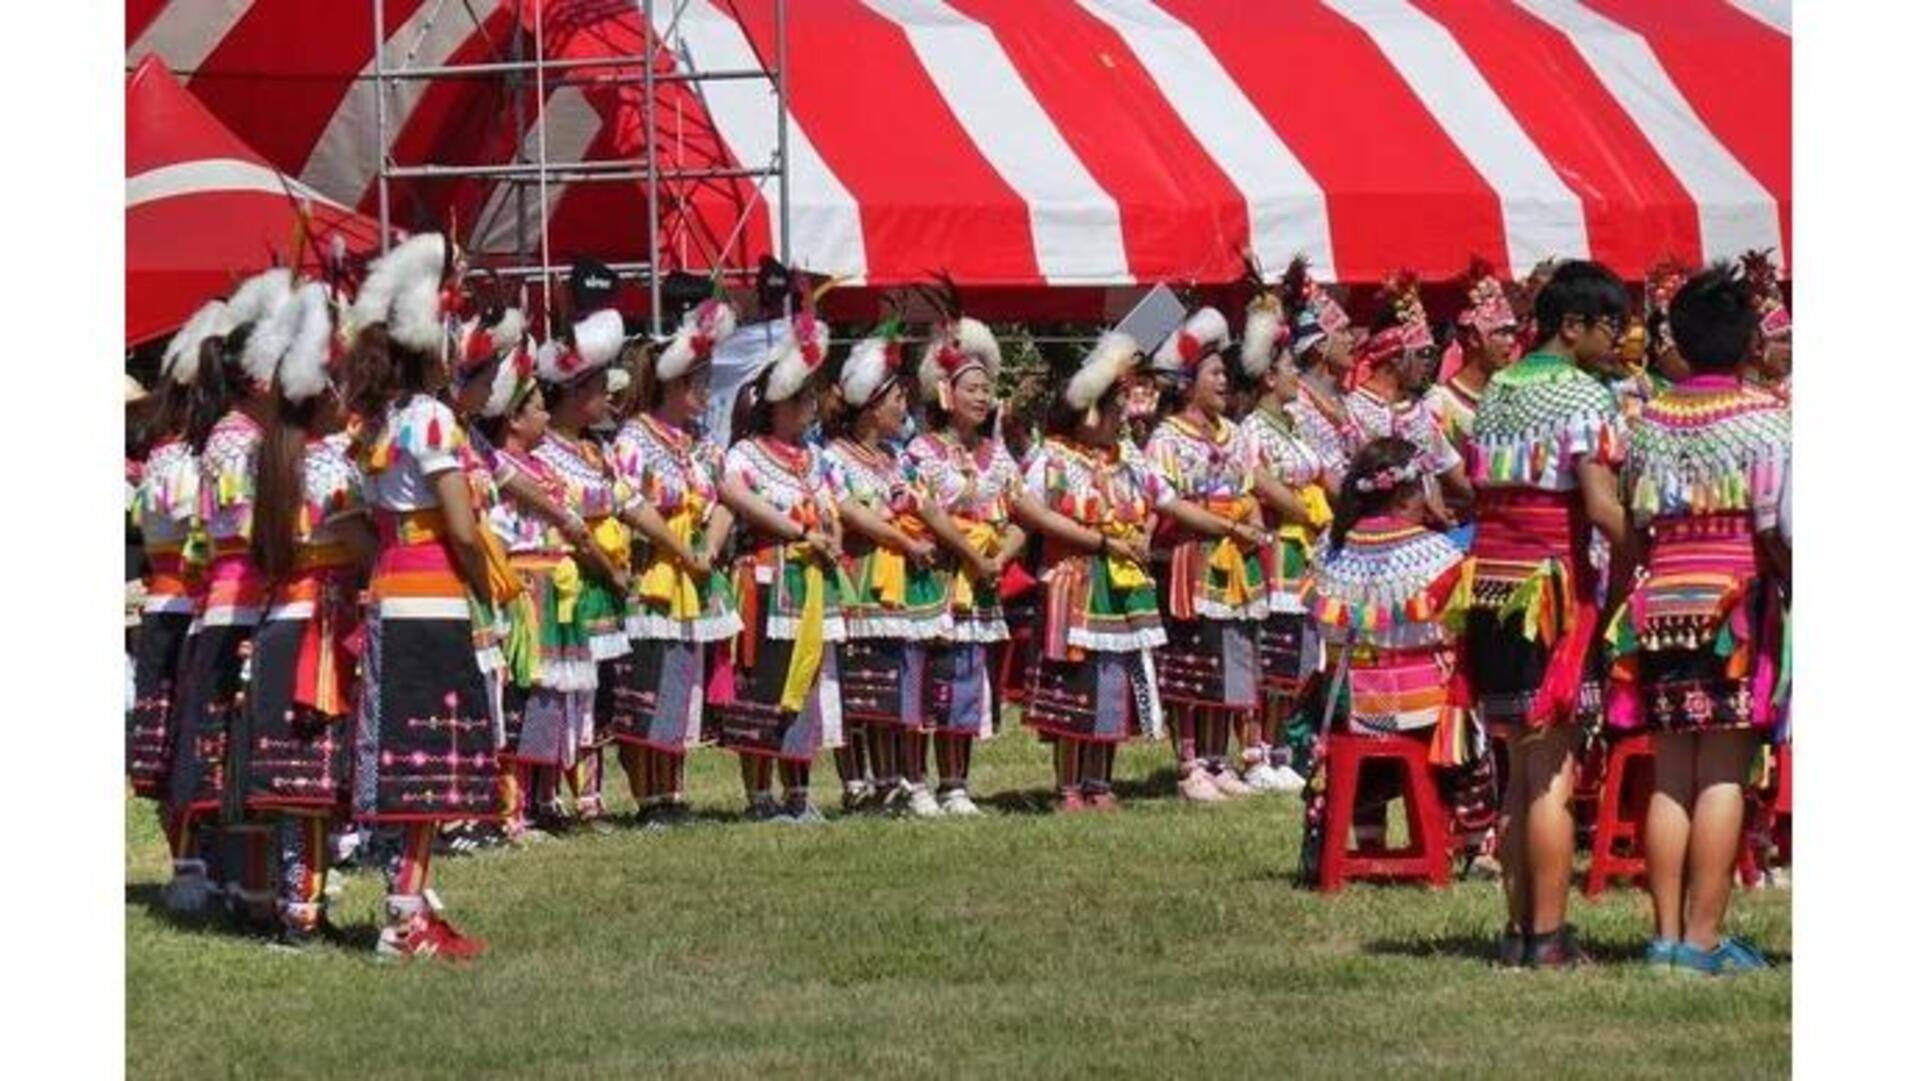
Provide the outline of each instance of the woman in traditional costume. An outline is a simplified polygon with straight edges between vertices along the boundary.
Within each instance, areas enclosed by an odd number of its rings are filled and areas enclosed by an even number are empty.
[[[1107,332],[1068,379],[1049,413],[1048,434],[1035,450],[1014,512],[1041,536],[1042,624],[1022,721],[1052,743],[1058,811],[1117,810],[1111,775],[1118,746],[1132,738],[1158,739],[1164,724],[1153,651],[1166,644],[1154,580],[1148,573],[1150,523],[1153,512],[1171,499],[1170,490],[1125,435],[1127,382],[1143,360],[1139,346],[1124,333]]]
[[[1540,338],[1534,352],[1491,378],[1476,416],[1472,445],[1477,497],[1475,532],[1461,586],[1467,599],[1464,653],[1483,724],[1507,745],[1508,772],[1501,856],[1509,920],[1501,945],[1503,964],[1560,967],[1582,957],[1564,917],[1575,839],[1569,804],[1582,728],[1599,720],[1600,690],[1595,642],[1603,581],[1591,558],[1593,532],[1600,532],[1622,560],[1629,540],[1615,472],[1624,448],[1621,412],[1612,394],[1594,373],[1612,354],[1627,312],[1627,296],[1617,277],[1599,264],[1572,261],[1560,264],[1533,304]]]
[[[733,332],[737,316],[724,300],[709,299],[688,312],[673,338],[655,359],[640,359],[634,401],[636,412],[623,423],[611,446],[613,474],[628,497],[621,513],[645,543],[645,554],[631,583],[626,629],[632,641],[633,654],[617,663],[610,711],[604,722],[617,743],[642,817],[649,826],[668,827],[691,818],[684,794],[687,752],[711,737],[703,723],[708,651],[741,632],[741,622],[728,578],[716,568],[734,516],[718,499],[723,454],[703,435],[714,349]]]
[[[230,906],[251,923],[271,925],[274,896],[269,868],[270,827],[245,821],[228,775],[231,730],[244,705],[245,651],[265,611],[269,583],[254,554],[252,543],[258,456],[266,421],[275,410],[271,376],[286,340],[262,333],[264,324],[291,300],[291,272],[278,268],[245,281],[227,303],[233,328],[224,339],[221,376],[231,389],[228,411],[213,425],[199,458],[198,515],[207,535],[208,556],[204,587],[180,676],[181,696],[170,793],[176,828],[190,831],[217,820],[219,880]],[[193,892],[192,883],[181,883],[182,892]]]
[[[709,710],[720,746],[739,754],[749,820],[822,821],[809,793],[811,764],[820,750],[843,744],[837,653],[846,633],[840,598],[847,589],[842,568],[838,517],[819,454],[803,442],[815,416],[829,331],[808,309],[795,314],[772,359],[752,386],[747,424],[725,457],[720,494],[742,528],[731,577],[744,629],[717,657]],[[771,790],[776,762],[785,793],[777,804]]]
[[[1299,395],[1299,377],[1287,349],[1288,333],[1278,297],[1262,287],[1248,309],[1239,356],[1241,372],[1257,389],[1256,404],[1241,422],[1241,432],[1252,455],[1255,493],[1278,528],[1264,568],[1269,594],[1269,613],[1256,635],[1260,666],[1261,715],[1242,737],[1244,782],[1257,791],[1301,791],[1306,781],[1293,769],[1287,728],[1307,683],[1320,668],[1321,641],[1304,605],[1316,540],[1332,519],[1326,467],[1288,408]]]
[[[1336,487],[1343,477],[1348,459],[1364,441],[1346,405],[1346,393],[1354,366],[1354,334],[1350,318],[1335,298],[1308,275],[1305,257],[1295,257],[1282,278],[1280,296],[1289,331],[1287,348],[1300,375],[1299,393],[1286,407],[1301,437],[1314,449],[1326,470],[1328,483]]]
[[[934,731],[928,671],[929,644],[943,639],[953,627],[946,592],[933,567],[939,550],[921,509],[924,497],[905,461],[894,449],[906,428],[909,404],[899,342],[891,324],[880,333],[856,343],[843,364],[837,381],[840,409],[828,422],[830,441],[822,453],[826,475],[845,530],[846,561],[852,592],[842,599],[848,633],[839,658],[843,718],[849,728],[862,727],[875,775],[876,796],[883,810],[905,810],[918,817],[939,817],[942,809],[925,784],[927,736]],[[844,778],[849,811],[863,804],[856,781]]]
[[[1344,400],[1362,443],[1389,437],[1407,440],[1420,449],[1431,523],[1451,528],[1455,523],[1449,504],[1464,511],[1472,505],[1473,491],[1465,473],[1461,455],[1443,433],[1441,424],[1424,396],[1431,382],[1438,356],[1435,340],[1419,295],[1417,279],[1408,271],[1392,275],[1383,287],[1384,304],[1378,314],[1374,330],[1355,352],[1354,388]]]
[[[1228,341],[1227,321],[1216,309],[1202,308],[1156,351],[1151,368],[1163,383],[1162,406],[1173,406],[1149,439],[1145,456],[1164,477],[1173,498],[1162,511],[1159,554],[1167,642],[1156,659],[1160,690],[1173,718],[1180,793],[1189,800],[1211,802],[1254,792],[1227,765],[1230,739],[1235,727],[1257,722],[1259,676],[1255,637],[1271,606],[1263,551],[1270,542],[1254,487],[1254,457],[1238,426],[1226,417],[1228,378],[1222,352]]]
[[[964,816],[980,814],[969,790],[973,745],[994,734],[997,713],[989,671],[989,645],[1010,638],[999,595],[1000,574],[1018,559],[1026,536],[1010,516],[1010,503],[1021,483],[1018,468],[991,426],[999,404],[996,386],[1001,360],[999,344],[985,324],[962,314],[950,286],[944,295],[946,317],[936,328],[922,355],[918,372],[926,429],[906,447],[906,463],[922,492],[922,516],[945,549],[940,568],[952,625],[946,641],[929,648],[928,672],[931,718],[942,814]]]
[[[386,918],[376,949],[382,956],[475,956],[485,945],[452,929],[427,883],[433,838],[440,823],[497,819],[505,810],[507,788],[496,748],[490,695],[474,649],[472,596],[489,605],[498,592],[459,452],[467,437],[452,410],[435,397],[449,383],[449,335],[441,310],[442,284],[455,264],[449,243],[438,233],[410,237],[374,264],[349,310],[351,406],[366,426],[362,446],[365,495],[381,543],[370,585],[356,724],[353,797],[356,819],[379,829],[388,848]]]
[[[1474,255],[1464,276],[1468,304],[1455,321],[1455,338],[1446,351],[1438,379],[1425,395],[1426,408],[1456,453],[1464,456],[1470,449],[1474,418],[1488,380],[1513,361],[1519,326],[1504,285],[1486,260]]]
[[[170,786],[184,685],[178,682],[203,588],[203,554],[193,550],[205,540],[199,517],[200,454],[230,402],[223,340],[234,328],[225,301],[214,299],[197,311],[169,343],[162,357],[160,384],[139,441],[146,449],[133,506],[144,550],[146,570],[136,657],[134,699],[127,718],[127,771],[135,795],[155,801],[173,858],[173,876],[163,895],[169,908],[186,914],[200,911],[212,897],[205,829],[197,833],[171,813]]]
[[[299,947],[313,940],[323,927],[329,828],[344,820],[349,809],[360,588],[378,547],[363,499],[361,474],[351,458],[334,376],[332,303],[327,285],[311,281],[255,332],[255,342],[289,342],[270,374],[276,400],[258,455],[252,544],[260,566],[272,582],[266,614],[253,638],[247,709],[235,723],[234,780],[244,812],[273,823],[278,867],[276,910],[281,942]]]
[[[1766,967],[1751,944],[1720,936],[1742,835],[1743,788],[1763,738],[1777,722],[1775,692],[1782,673],[1784,595],[1792,572],[1790,550],[1780,533],[1780,510],[1792,445],[1789,407],[1764,388],[1741,383],[1738,372],[1750,356],[1761,321],[1743,284],[1723,265],[1693,277],[1674,297],[1671,314],[1676,343],[1694,374],[1649,402],[1628,440],[1624,479],[1634,525],[1647,536],[1647,574],[1621,606],[1608,633],[1616,679],[1639,698],[1640,714],[1655,734],[1655,784],[1644,827],[1648,885],[1654,904],[1654,935],[1646,956],[1651,963],[1716,973]]]
[[[558,764],[575,798],[575,814],[589,824],[603,817],[601,751],[610,739],[595,715],[612,713],[612,690],[619,682],[611,663],[632,652],[626,629],[631,533],[617,514],[627,500],[597,443],[588,437],[589,429],[602,420],[608,408],[608,365],[619,355],[626,334],[619,311],[605,308],[573,323],[567,340],[550,341],[538,352],[536,368],[551,415],[545,434],[530,452],[558,483],[562,508],[583,523],[592,543],[578,547],[557,568],[560,618],[566,622],[568,610],[586,635],[592,670],[584,695],[530,701],[520,730],[519,753],[524,757],[532,746]]]

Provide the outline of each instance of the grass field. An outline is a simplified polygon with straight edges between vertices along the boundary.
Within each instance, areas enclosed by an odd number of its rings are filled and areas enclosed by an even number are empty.
[[[971,821],[842,820],[814,829],[740,823],[732,759],[711,751],[695,755],[691,781],[702,824],[661,836],[627,830],[435,863],[436,885],[462,928],[489,939],[494,950],[476,966],[377,964],[368,949],[381,900],[377,875],[352,875],[335,919],[363,938],[359,948],[328,945],[294,956],[220,930],[174,924],[156,906],[166,855],[147,804],[127,805],[127,1064],[131,1077],[871,1077],[1154,1077],[1214,1075],[1432,1077],[1786,1076],[1789,1069],[1790,968],[1716,981],[1647,971],[1635,963],[1646,931],[1644,897],[1624,889],[1572,911],[1600,965],[1574,973],[1503,973],[1489,965],[1501,908],[1496,886],[1355,887],[1332,899],[1296,887],[1300,801],[1272,796],[1211,808],[1175,804],[1165,745],[1128,749],[1119,763],[1126,813],[1063,819],[1042,813],[1049,776],[1043,747],[1020,731],[986,744],[977,759],[976,790],[990,795],[989,817]],[[1737,893],[1731,928],[1782,960],[1791,954],[1790,897],[1784,890]],[[821,769],[823,795],[838,797],[830,767]]]

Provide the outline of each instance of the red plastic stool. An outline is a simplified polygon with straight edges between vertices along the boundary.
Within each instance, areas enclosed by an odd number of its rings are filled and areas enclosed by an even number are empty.
[[[1332,733],[1327,747],[1328,825],[1320,869],[1320,890],[1337,893],[1349,878],[1422,878],[1434,887],[1444,887],[1451,883],[1451,857],[1447,822],[1428,763],[1428,739],[1398,735],[1382,736]],[[1405,848],[1361,851],[1348,848],[1362,764],[1368,761],[1390,761],[1398,764],[1406,782],[1404,789],[1410,843]]]
[[[1584,891],[1589,898],[1600,895],[1615,876],[1644,881],[1645,861],[1640,837],[1652,788],[1653,742],[1650,734],[1640,734],[1615,741],[1607,755],[1598,814],[1593,836],[1590,864]]]

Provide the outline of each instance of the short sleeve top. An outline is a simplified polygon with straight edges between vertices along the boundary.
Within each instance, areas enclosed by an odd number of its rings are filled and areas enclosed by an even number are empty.
[[[1238,499],[1252,492],[1254,457],[1238,426],[1224,418],[1215,418],[1210,431],[1178,415],[1165,418],[1148,440],[1145,455],[1170,488],[1173,497],[1197,502]]]
[[[673,518],[693,499],[709,510],[716,505],[723,455],[710,441],[642,414],[625,422],[611,443],[609,457],[613,472],[629,504],[644,502],[654,507],[664,518]]]
[[[1162,477],[1133,445],[1123,440],[1109,452],[1056,438],[1048,438],[1034,449],[1023,480],[1027,494],[1048,509],[1089,527],[1101,527],[1111,522],[1126,523],[1144,531],[1151,512],[1175,498]]]
[[[1617,467],[1624,457],[1626,424],[1615,397],[1605,385],[1564,358],[1536,352],[1495,374],[1489,381],[1474,421],[1472,467],[1475,488],[1521,488],[1560,492],[1572,491],[1578,486],[1577,466],[1586,459]]]
[[[144,544],[150,548],[183,544],[198,511],[199,463],[185,439],[174,438],[153,447],[146,458],[135,493],[135,508]]]
[[[393,512],[407,512],[437,508],[441,504],[432,478],[447,471],[462,468],[459,451],[467,439],[452,410],[427,394],[416,394],[404,403],[390,408],[362,463],[367,504],[372,508]]]
[[[532,452],[532,456],[549,467],[561,485],[567,507],[588,522],[614,515],[626,502],[598,447],[589,441],[569,439],[550,430]]]
[[[848,440],[835,439],[821,451],[822,466],[828,488],[837,503],[855,503],[873,510],[888,519],[913,510],[917,504],[914,491],[914,474],[908,461],[883,446],[870,449]]]
[[[1417,447],[1419,468],[1428,475],[1440,475],[1463,463],[1460,454],[1445,436],[1440,423],[1429,407],[1428,400],[1389,402],[1363,386],[1346,397],[1348,410],[1365,441],[1391,437],[1405,440]]]
[[[1247,442],[1254,466],[1290,488],[1298,489],[1311,484],[1328,484],[1326,467],[1318,451],[1299,433],[1297,423],[1288,412],[1277,412],[1261,407],[1250,413],[1241,425],[1242,436]]]
[[[765,437],[751,437],[736,443],[727,451],[724,461],[723,478],[740,483],[804,529],[813,529],[833,517],[832,495],[828,488],[820,453],[808,447],[785,444]]]
[[[919,489],[948,515],[999,526],[1009,521],[1012,499],[1020,482],[1020,471],[1001,440],[984,437],[973,450],[943,432],[921,434],[909,443],[904,457]]]
[[[313,546],[337,543],[339,539],[337,527],[340,522],[366,512],[363,477],[349,454],[349,437],[343,432],[309,442],[303,462],[303,487],[304,507],[298,521],[300,542]]]
[[[231,411],[215,424],[200,458],[199,510],[210,540],[250,540],[255,499],[255,473],[257,460],[264,433],[257,423],[241,412]]]

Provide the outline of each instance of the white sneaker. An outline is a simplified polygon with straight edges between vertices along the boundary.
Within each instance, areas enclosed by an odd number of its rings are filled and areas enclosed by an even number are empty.
[[[973,817],[982,815],[981,811],[974,803],[966,791],[955,789],[943,794],[940,801],[943,816]]]
[[[1307,785],[1307,780],[1287,765],[1275,767],[1269,767],[1274,771],[1277,786],[1274,791],[1285,793],[1297,793],[1303,791]]]
[[[1246,785],[1263,794],[1280,791],[1280,778],[1278,772],[1270,765],[1264,762],[1259,762],[1249,767],[1241,778]]]
[[[924,784],[908,786],[908,810],[914,818],[936,818],[942,816],[943,811],[940,803]]]

